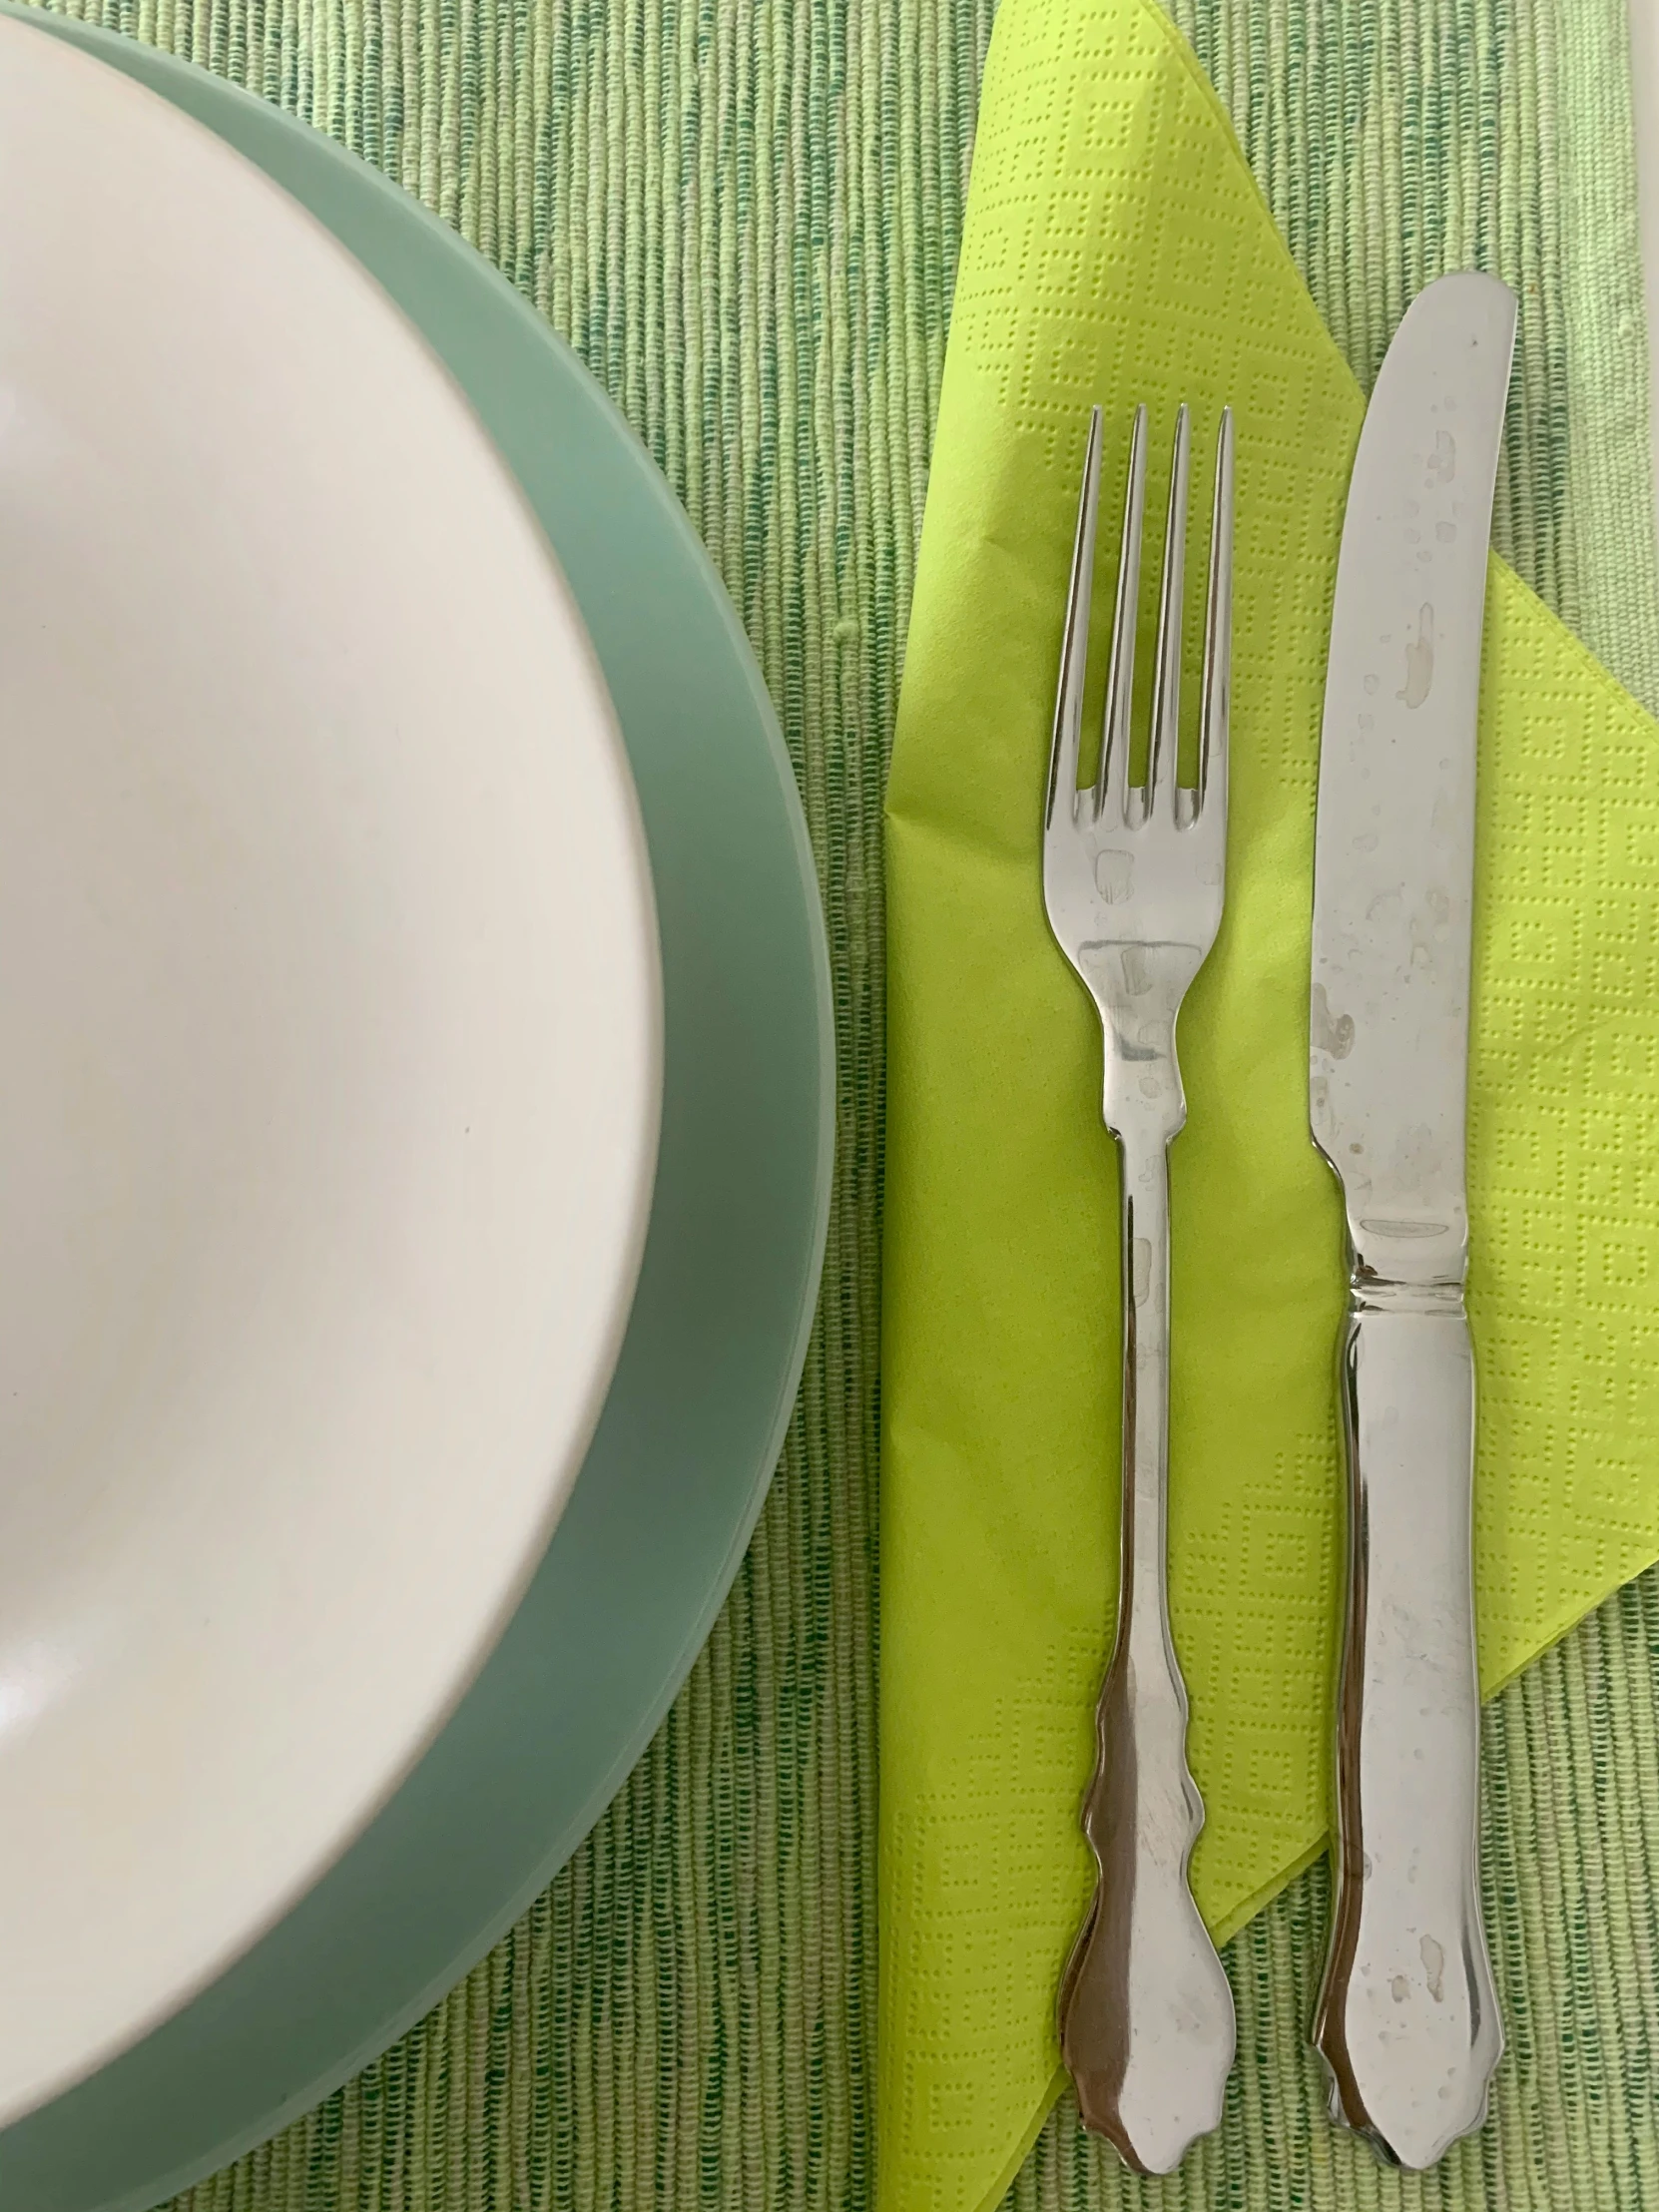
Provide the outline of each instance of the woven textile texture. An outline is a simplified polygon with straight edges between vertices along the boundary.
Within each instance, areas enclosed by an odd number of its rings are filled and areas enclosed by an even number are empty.
[[[184,2201],[206,2212],[860,2212],[868,2197],[873,1954],[873,1459],[881,1073],[880,776],[894,703],[989,0],[97,0],[86,14],[219,71],[327,131],[405,184],[492,258],[574,343],[636,424],[705,537],[753,637],[801,777],[830,919],[840,1071],[838,1182],[821,1321],[780,1478],[721,1625],[647,1758],[585,1848],[496,1951],[400,2045],[306,2119]],[[1364,381],[1410,290],[1459,256],[1472,222],[1516,226],[1532,383],[1513,415],[1497,528],[1501,549],[1637,694],[1659,706],[1659,664],[1621,0],[1174,0],[1322,309]],[[1488,2168],[1478,2144],[1421,2182],[1363,2168],[1361,2203],[1615,2208],[1659,2203],[1659,1926],[1648,1871],[1659,1866],[1659,1577],[1621,1593],[1499,1699],[1487,1733],[1487,1850],[1512,2052],[1502,2080],[1512,2164]],[[1132,2184],[1057,2110],[1010,2196],[1017,2207],[1336,2205],[1316,2079],[1301,2043],[1324,1928],[1324,1876],[1307,1876],[1232,1944],[1242,2050],[1224,2137],[1172,2184]]]

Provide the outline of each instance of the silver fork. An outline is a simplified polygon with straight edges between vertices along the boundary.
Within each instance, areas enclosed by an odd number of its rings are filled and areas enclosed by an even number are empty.
[[[1225,884],[1234,452],[1231,410],[1223,413],[1217,449],[1197,789],[1177,785],[1182,613],[1190,435],[1186,406],[1178,414],[1161,585],[1147,785],[1129,786],[1134,647],[1146,476],[1147,410],[1138,408],[1133,430],[1099,773],[1091,787],[1077,787],[1102,438],[1100,409],[1091,416],[1066,615],[1044,825],[1044,895],[1052,931],[1098,1007],[1105,1035],[1104,1119],[1119,1147],[1122,1193],[1123,1406],[1121,1575],[1115,1645],[1097,1709],[1097,1763],[1081,1818],[1099,1870],[1094,1897],[1064,1972],[1059,1999],[1060,2041],[1086,2126],[1108,2138],[1136,2171],[1170,2172],[1194,2139],[1218,2125],[1236,2039],[1231,1988],[1188,1887],[1188,1864],[1204,1813],[1186,1758],[1187,1698],[1170,1631],[1166,1584],[1169,1316],[1168,1148],[1187,1113],[1174,1044],[1178,1011],[1220,928]]]

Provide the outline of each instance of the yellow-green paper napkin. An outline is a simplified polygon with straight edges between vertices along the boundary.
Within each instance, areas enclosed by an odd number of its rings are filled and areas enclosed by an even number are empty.
[[[1108,433],[1103,540],[1114,548],[1133,403],[1152,408],[1155,475],[1184,396],[1207,457],[1222,402],[1236,409],[1239,452],[1232,823],[1227,920],[1181,1019],[1190,1124],[1173,1149],[1172,1607],[1192,1700],[1191,1758],[1209,1813],[1192,1871],[1201,1907],[1222,1939],[1323,1847],[1342,1488],[1332,1403],[1334,1344],[1344,1293],[1338,1193],[1308,1141],[1306,1038],[1312,845],[1321,693],[1342,506],[1363,400],[1284,249],[1209,85],[1150,0],[1003,0],[989,58],[916,584],[888,801],[889,1034],[883,1383],[878,2200],[882,2212],[977,2212],[1004,2189],[1058,2084],[1053,1992],[1092,1875],[1076,1823],[1115,1591],[1119,1361],[1116,1164],[1101,1123],[1098,1019],[1050,939],[1041,906],[1038,830],[1060,622],[1089,402],[1103,402]],[[1509,571],[1493,562],[1484,653],[1469,1141],[1472,1314],[1480,1382],[1476,1539],[1482,1681],[1489,1692],[1659,1551],[1659,731]]]

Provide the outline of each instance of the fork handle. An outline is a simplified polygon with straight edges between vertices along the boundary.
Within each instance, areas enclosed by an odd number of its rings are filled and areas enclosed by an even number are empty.
[[[1349,1589],[1338,1704],[1336,1881],[1330,1950],[1313,2033],[1331,2072],[1333,2117],[1368,2134],[1390,2162],[1424,2168],[1484,2119],[1488,2081],[1502,2051],[1502,2031],[1481,1920],[1477,1878],[1478,1716],[1471,1563],[1474,1369],[1460,1290],[1449,1286],[1410,1293],[1387,1287],[1391,1311],[1355,1301],[1341,1343],[1340,1389],[1349,1475]]]
[[[1194,2139],[1218,2126],[1236,2038],[1232,1991],[1188,1885],[1188,1862],[1203,1821],[1203,1806],[1186,1760],[1187,1699],[1170,1632],[1166,1588],[1166,1512],[1169,1327],[1169,1246],[1167,1140],[1119,1136],[1123,1194],[1123,1487],[1120,1585],[1116,1640],[1097,1709],[1097,1766],[1083,1806],[1083,1827],[1098,1867],[1095,1894],[1064,1973],[1059,2000],[1061,2045],[1085,2125],[1111,2140],[1129,2167],[1146,2174],[1172,2171]]]

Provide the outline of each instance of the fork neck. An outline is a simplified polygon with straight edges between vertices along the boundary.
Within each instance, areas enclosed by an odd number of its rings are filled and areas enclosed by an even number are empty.
[[[1122,1181],[1123,1414],[1122,1548],[1118,1635],[1119,1654],[1151,1667],[1170,1650],[1166,1590],[1168,1428],[1169,1411],[1169,1268],[1168,1137],[1147,1117],[1117,1131]]]

